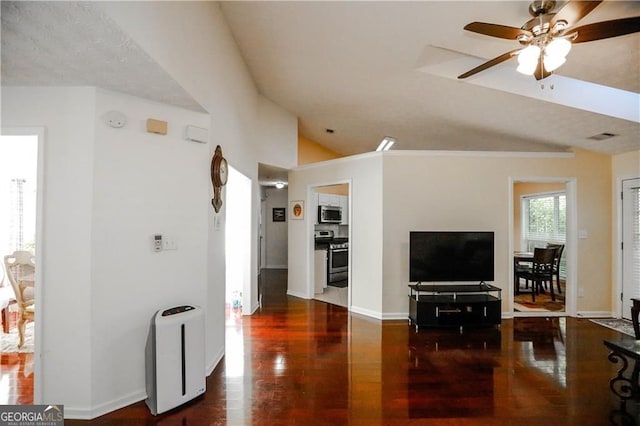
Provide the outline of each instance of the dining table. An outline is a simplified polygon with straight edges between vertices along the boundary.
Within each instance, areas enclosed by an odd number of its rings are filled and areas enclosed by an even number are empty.
[[[517,267],[521,264],[525,264],[532,265],[534,255],[533,252],[529,252],[515,251],[513,257],[514,285],[514,294],[519,294],[519,278],[517,272]]]

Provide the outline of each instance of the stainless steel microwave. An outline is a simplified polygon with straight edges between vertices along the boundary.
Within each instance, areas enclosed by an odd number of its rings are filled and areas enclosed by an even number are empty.
[[[342,222],[342,208],[338,206],[318,206],[318,223],[336,223],[338,224]]]

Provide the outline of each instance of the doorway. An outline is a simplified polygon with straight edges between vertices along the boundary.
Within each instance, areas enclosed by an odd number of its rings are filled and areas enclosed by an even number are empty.
[[[349,308],[350,304],[351,264],[352,242],[350,238],[350,183],[346,182],[311,187],[310,206],[309,210],[312,214],[313,231],[311,236],[314,246],[313,257],[311,265],[312,272],[310,275],[313,298],[330,304]],[[326,220],[321,219],[320,208],[340,213],[337,220],[334,215]]]
[[[632,303],[631,298],[640,298],[640,178],[633,178],[622,180],[622,242],[621,246],[622,256],[622,302],[621,306],[622,310],[621,315],[622,318],[631,319],[630,313]]]
[[[575,311],[575,301],[574,274],[575,254],[573,248],[577,246],[575,239],[576,232],[575,207],[575,181],[565,179],[535,178],[533,179],[516,179],[512,180],[511,202],[512,206],[511,229],[510,275],[512,284],[510,292],[513,296],[512,313],[516,316],[558,316],[573,315]],[[536,248],[545,248],[551,245],[562,247],[557,263],[558,273],[553,275],[553,280],[545,284],[533,297],[534,285],[519,276],[518,270],[531,268],[533,253]]]
[[[0,290],[3,295],[0,304],[4,311],[3,326],[1,333],[2,359],[0,387],[0,404],[30,404],[39,402],[40,382],[35,378],[39,378],[40,364],[37,354],[38,343],[41,339],[40,335],[36,336],[35,330],[41,330],[40,314],[36,313],[35,321],[28,321],[25,325],[24,344],[18,348],[18,320],[20,315],[9,280],[4,269],[4,256],[17,251],[27,251],[33,254],[36,260],[33,294],[34,299],[39,299],[42,293],[41,264],[38,260],[42,258],[41,254],[42,194],[42,143],[44,132],[41,128],[3,128],[0,138],[0,265]]]
[[[225,302],[229,309],[230,319],[245,314],[251,314],[251,225],[252,207],[251,198],[252,186],[249,178],[230,166],[229,171],[229,177],[225,191],[226,199],[225,253],[226,285]]]

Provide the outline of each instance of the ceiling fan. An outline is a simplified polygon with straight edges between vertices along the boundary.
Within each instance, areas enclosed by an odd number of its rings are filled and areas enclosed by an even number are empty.
[[[505,53],[482,64],[462,74],[458,78],[463,79],[478,73],[516,56],[519,62],[518,71],[524,74],[532,75],[538,80],[544,79],[564,63],[573,43],[579,43],[609,38],[640,32],[640,16],[593,23],[577,27],[572,27],[597,7],[603,1],[568,1],[557,13],[550,13],[557,2],[553,0],[535,0],[530,5],[529,12],[533,17],[520,28],[481,22],[473,22],[466,25],[465,30],[489,36],[519,41],[521,47]]]

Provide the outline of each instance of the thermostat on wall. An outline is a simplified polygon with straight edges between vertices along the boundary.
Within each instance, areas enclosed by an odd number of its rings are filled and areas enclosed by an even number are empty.
[[[153,237],[153,251],[158,252],[162,251],[163,247],[163,239],[161,234],[155,234]]]

